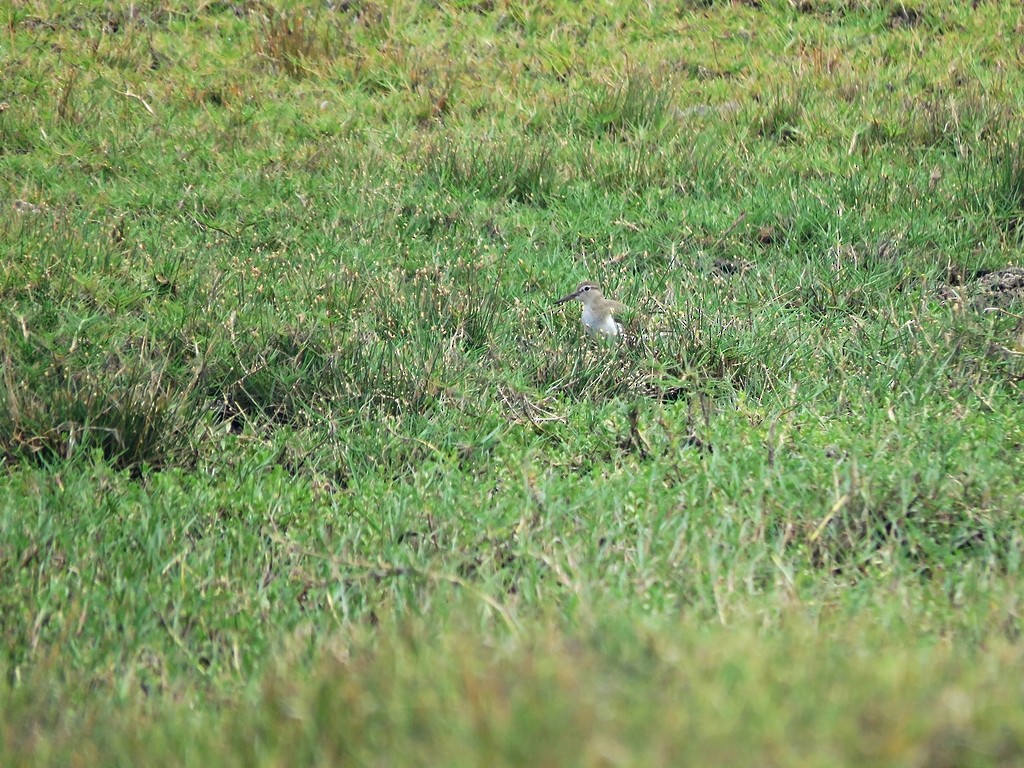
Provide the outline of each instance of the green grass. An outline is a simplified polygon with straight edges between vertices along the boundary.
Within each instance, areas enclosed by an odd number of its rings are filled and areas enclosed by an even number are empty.
[[[366,2],[322,4],[18,3],[7,9],[0,55],[0,597],[0,764],[845,765],[1017,765],[1024,757],[1020,709],[1024,335],[1024,188],[1020,8],[1011,3],[771,2],[753,3]],[[635,338],[619,347],[585,343],[575,307],[552,302],[584,278],[626,303]]]

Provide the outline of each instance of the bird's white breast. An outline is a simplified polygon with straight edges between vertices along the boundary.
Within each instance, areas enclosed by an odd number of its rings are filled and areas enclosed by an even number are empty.
[[[615,321],[611,314],[598,315],[589,305],[584,304],[582,316],[582,322],[588,335],[593,336],[599,336],[614,337],[618,336],[621,330],[621,326]]]

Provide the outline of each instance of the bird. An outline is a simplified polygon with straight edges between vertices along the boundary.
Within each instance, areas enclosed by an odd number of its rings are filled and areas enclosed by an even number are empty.
[[[580,283],[574,291],[560,298],[555,302],[556,306],[572,300],[578,300],[583,304],[581,320],[587,335],[592,338],[616,339],[623,334],[623,326],[615,320],[614,315],[626,311],[626,307],[620,302],[605,298],[597,284],[590,281],[585,281]]]

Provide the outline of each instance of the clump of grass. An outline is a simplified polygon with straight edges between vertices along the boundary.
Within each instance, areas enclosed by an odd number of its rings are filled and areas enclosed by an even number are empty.
[[[1019,239],[1024,235],[1024,158],[1024,147],[1019,137],[1016,141],[1005,143],[994,152],[991,158],[992,185],[991,198],[993,213],[996,222],[1003,230]]]
[[[470,265],[459,262],[442,270],[421,269],[396,286],[378,286],[376,294],[344,336],[335,341],[337,352],[333,357],[330,390],[333,397],[350,413],[370,416],[381,413],[393,415],[422,414],[431,411],[445,387],[467,369],[467,353],[485,348],[489,342],[495,318],[499,315],[496,282]]]
[[[922,99],[905,100],[896,116],[900,124],[895,133],[897,139],[902,138],[915,147],[942,148],[955,152],[963,152],[965,148],[1000,134],[1012,119],[1012,110],[1008,105],[986,95],[979,87],[968,84],[954,92],[944,88],[937,89]]]
[[[1002,135],[983,148],[980,153],[972,153],[959,167],[961,193],[966,199],[966,207],[989,218],[998,231],[1017,241],[1024,236],[1024,154],[1024,146],[1020,132],[1015,138],[1007,138],[1005,130]]]
[[[765,366],[758,364],[755,350],[744,350],[728,340],[728,336],[718,335],[709,338],[697,339],[688,337],[654,339],[650,346],[655,362],[648,380],[644,382],[643,392],[654,399],[674,400],[698,386],[706,386],[712,383],[720,384],[727,390],[734,388],[759,396],[763,395],[771,379],[771,374]]]
[[[780,144],[789,144],[798,141],[801,136],[800,126],[804,116],[806,95],[804,88],[778,89],[769,95],[765,103],[761,105],[754,115],[752,126],[754,134],[761,138],[768,139]]]
[[[880,498],[872,499],[870,493],[857,486],[857,467],[854,461],[852,486],[836,500],[820,519],[810,519],[807,525],[806,540],[811,562],[814,566],[839,572],[848,569],[864,569],[870,566],[877,553],[884,548],[894,548],[907,553],[914,548],[913,540],[919,535],[916,522],[917,509],[922,499],[920,494],[908,494],[906,489],[894,488]]]
[[[313,334],[295,329],[282,328],[265,334],[245,335],[232,344],[230,352],[223,350],[204,374],[205,391],[224,419],[230,419],[233,429],[240,430],[245,422],[257,421],[281,425],[292,424],[305,404],[312,398],[322,382],[324,370],[324,345],[315,341]]]
[[[919,26],[928,20],[925,12],[901,2],[896,2],[889,12],[887,24],[890,28],[897,29],[905,28],[910,29]]]
[[[620,142],[609,148],[583,147],[576,168],[579,175],[603,189],[636,192],[644,190],[672,188],[680,184],[682,179],[692,180],[690,174],[697,163],[691,156],[691,151],[676,142],[638,140],[630,142]]]
[[[99,364],[84,362],[73,353],[57,354],[33,344],[31,338],[16,338],[20,331],[12,325],[9,333],[0,342],[0,356],[4,372],[0,380],[0,399],[5,407],[0,418],[0,452],[7,460],[30,459],[46,462],[71,459],[80,453],[98,449],[108,462],[118,469],[160,468],[186,459],[192,432],[200,417],[200,408],[189,382],[182,382],[169,370],[170,362],[146,337],[109,352]]]
[[[1021,328],[1015,311],[1024,301],[1018,293],[1016,306],[1012,305],[1013,294],[1007,297],[991,296],[975,296],[975,307],[997,306],[1004,301],[1011,305],[1009,313],[993,313],[979,316],[973,313],[959,314],[956,322],[948,330],[943,340],[948,361],[946,369],[947,386],[952,389],[969,389],[980,384],[990,388],[1002,388],[1012,395],[1020,393],[1021,384],[1024,380],[1024,357],[1015,349]]]
[[[311,15],[302,8],[292,10],[270,10],[268,15],[262,17],[254,42],[255,52],[272,62],[293,78],[303,78],[309,73],[308,63],[319,61],[329,61],[335,57],[339,48],[338,41],[321,29],[319,15]]]
[[[65,124],[77,124],[81,122],[81,117],[75,105],[75,93],[79,75],[78,70],[73,68],[68,70],[57,94],[55,109],[58,122]]]
[[[424,173],[442,188],[451,187],[488,196],[494,198],[544,207],[557,195],[558,175],[551,151],[547,148],[510,142],[472,141],[465,145],[460,145],[449,139],[438,145],[431,146],[426,152],[424,160]]]
[[[532,366],[531,384],[546,392],[574,399],[587,399],[600,402],[626,393],[638,383],[638,375],[643,377],[638,368],[638,357],[625,348],[597,341],[591,344],[550,345],[539,350]]]
[[[386,415],[422,414],[430,411],[440,388],[439,376],[447,359],[442,348],[433,345],[425,338],[426,334],[413,326],[406,327],[389,338],[374,337],[352,338],[336,358],[332,371],[331,402],[341,407],[338,412],[356,418],[379,418]]]
[[[646,71],[634,71],[627,74],[625,80],[618,84],[600,86],[596,94],[587,101],[570,105],[568,117],[570,123],[578,124],[586,133],[621,140],[632,137],[640,133],[659,132],[670,124],[673,118],[673,96],[668,84]]]
[[[38,128],[29,117],[11,108],[9,103],[0,101],[0,156],[6,156],[29,153],[36,146],[38,134]]]
[[[365,281],[352,273],[328,288],[323,304],[331,308],[330,319],[319,315],[283,321],[262,307],[249,310],[244,319],[234,318],[225,332],[207,329],[195,333],[215,338],[201,381],[201,390],[234,432],[249,425],[258,428],[303,427],[327,417],[335,423],[430,412],[449,379],[463,368],[467,354],[488,348],[496,316],[500,316],[498,283],[475,265],[459,260],[436,268],[423,267],[396,281]]]

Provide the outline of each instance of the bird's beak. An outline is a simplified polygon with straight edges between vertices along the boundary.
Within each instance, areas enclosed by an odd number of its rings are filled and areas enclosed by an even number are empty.
[[[578,298],[580,291],[576,291],[566,295],[558,299],[555,303],[556,306],[575,299]]]

